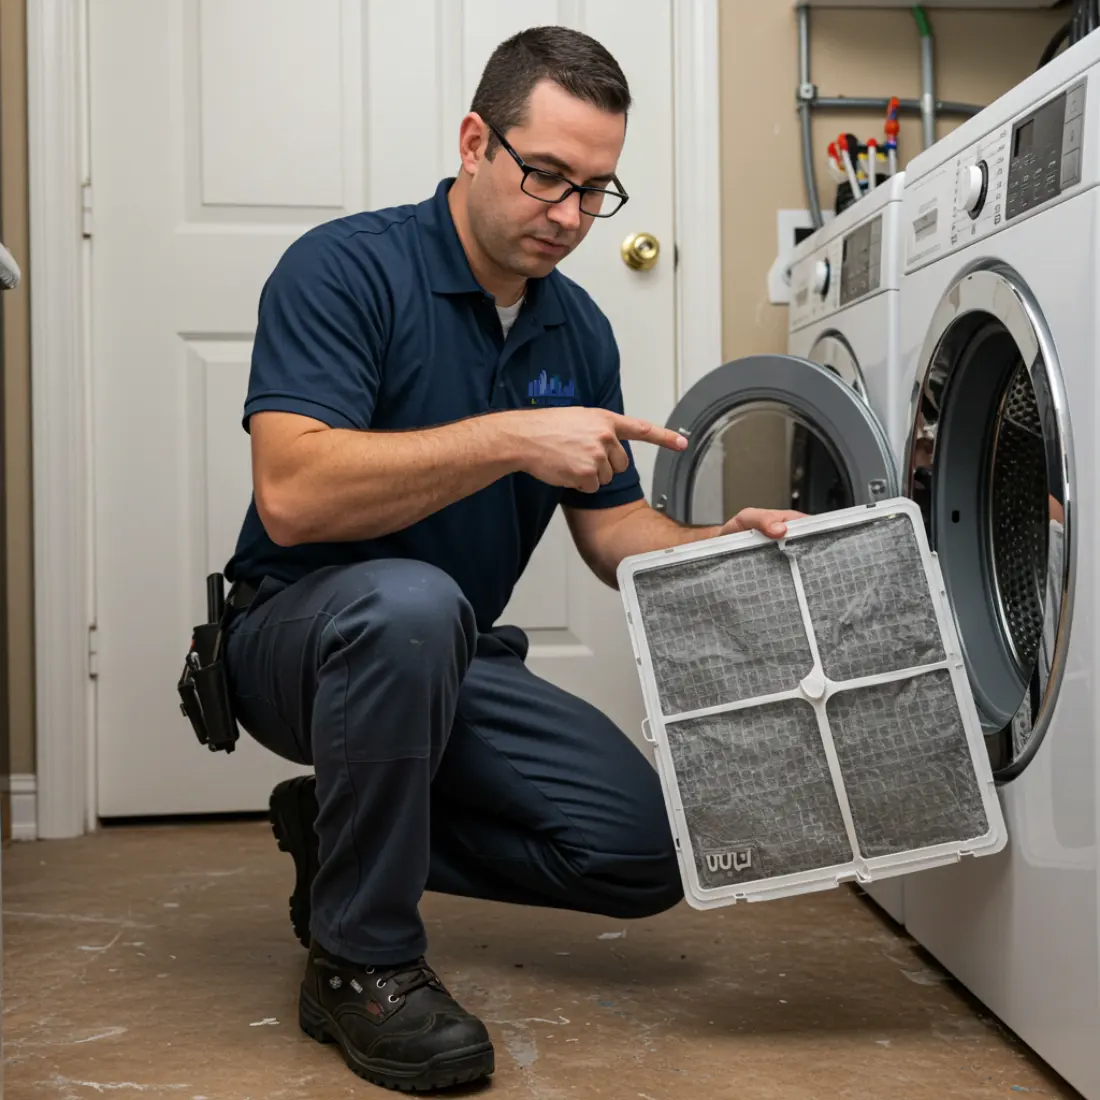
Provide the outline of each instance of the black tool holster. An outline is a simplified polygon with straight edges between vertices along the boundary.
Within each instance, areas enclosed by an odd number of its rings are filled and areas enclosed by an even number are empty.
[[[177,687],[181,700],[181,711],[189,720],[199,742],[213,751],[232,752],[240,735],[234,715],[224,660],[223,637],[228,618],[223,575],[215,572],[207,577],[207,599],[208,621],[193,628],[192,640]]]

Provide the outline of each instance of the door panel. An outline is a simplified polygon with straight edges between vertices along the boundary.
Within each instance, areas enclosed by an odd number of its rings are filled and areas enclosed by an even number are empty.
[[[491,49],[521,26],[557,21],[591,32],[619,57],[637,98],[619,174],[633,197],[619,217],[599,222],[562,270],[594,292],[619,336],[627,411],[663,423],[675,401],[671,0],[536,3],[495,0],[374,0],[162,0],[90,0],[91,154],[95,213],[92,298],[96,535],[98,798],[102,816],[263,809],[274,781],[299,769],[262,751],[244,735],[231,757],[202,750],[178,710],[174,686],[192,626],[205,615],[205,575],[222,568],[232,551],[251,489],[248,438],[240,425],[260,287],[290,243],[312,225],[359,210],[421,200],[458,167],[457,128]],[[603,709],[632,735],[638,735],[643,709],[618,594],[600,584],[582,564],[559,515],[539,547],[503,618],[530,631],[532,668]],[[618,252],[624,236],[644,229],[667,246],[658,267],[645,273],[628,270]],[[640,446],[637,459],[648,489],[655,456]]]

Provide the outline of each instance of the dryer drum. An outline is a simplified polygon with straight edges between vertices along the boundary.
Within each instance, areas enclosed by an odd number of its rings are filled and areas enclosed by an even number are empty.
[[[1043,438],[1034,390],[1022,364],[1017,367],[1009,383],[996,425],[991,457],[991,539],[997,590],[1007,631],[1021,671],[1027,673],[1037,662],[1042,636],[1050,512]]]
[[[908,493],[921,505],[932,548],[937,552],[995,773],[1000,780],[1013,778],[1032,758],[1049,720],[1068,628],[1068,555],[1062,552],[1071,465],[1068,418],[1057,360],[1037,308],[1009,273],[983,269],[966,276],[945,298],[931,328],[918,388],[909,458]]]

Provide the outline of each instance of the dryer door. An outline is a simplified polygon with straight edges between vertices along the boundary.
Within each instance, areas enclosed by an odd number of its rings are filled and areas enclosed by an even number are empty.
[[[1019,774],[1033,757],[1046,730],[1064,668],[1072,604],[1074,571],[1072,446],[1066,396],[1054,345],[1036,302],[1014,271],[992,264],[964,275],[947,293],[934,316],[919,363],[904,489],[921,505],[932,547],[938,554],[996,777],[1003,782]]]
[[[681,523],[720,524],[745,507],[792,508],[812,515],[898,495],[899,481],[886,434],[859,391],[834,370],[802,358],[785,355],[760,355],[733,361],[708,374],[683,397],[667,424],[689,437],[689,447],[681,454],[660,450],[655,463],[653,505]]]

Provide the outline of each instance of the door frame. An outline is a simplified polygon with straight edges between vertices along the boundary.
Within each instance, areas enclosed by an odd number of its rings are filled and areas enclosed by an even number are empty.
[[[91,424],[90,264],[92,232],[89,129],[88,0],[35,0],[27,5],[31,334],[36,702],[37,837],[72,837],[97,829],[95,766],[95,667],[94,454]],[[676,398],[722,361],[720,195],[718,0],[674,0],[672,10],[674,119]]]

